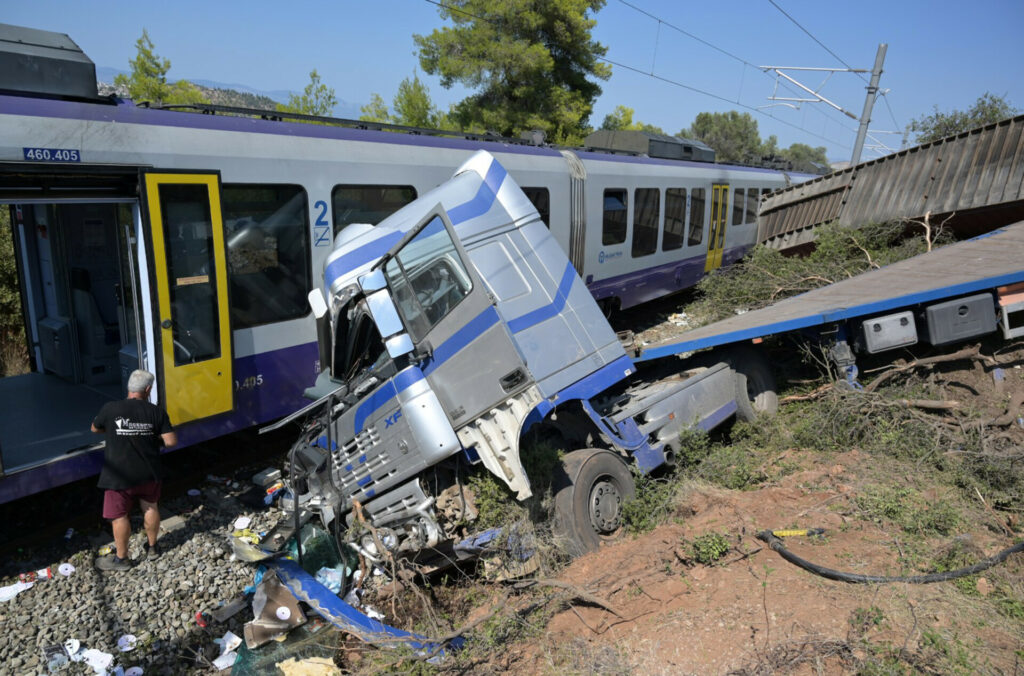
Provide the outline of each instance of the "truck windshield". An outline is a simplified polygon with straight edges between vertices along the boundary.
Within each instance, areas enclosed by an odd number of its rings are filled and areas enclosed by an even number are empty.
[[[440,217],[436,217],[385,265],[385,271],[395,302],[413,339],[419,341],[470,292],[472,286],[469,275]]]

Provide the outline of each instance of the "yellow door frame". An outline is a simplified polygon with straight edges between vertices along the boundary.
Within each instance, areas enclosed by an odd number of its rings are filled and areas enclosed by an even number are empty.
[[[712,188],[711,211],[707,256],[704,271],[707,273],[722,266],[726,228],[726,221],[728,202],[729,184],[713,184]]]
[[[143,215],[148,219],[158,302],[155,315],[156,330],[159,336],[157,376],[165,408],[174,426],[233,410],[234,404],[232,336],[229,311],[226,250],[220,196],[220,172],[176,172],[143,170]],[[174,289],[199,284],[211,284],[217,303],[216,320],[218,331],[215,354],[208,358],[191,358],[179,348],[177,360],[174,341],[175,329],[187,331],[189,327],[176,327],[171,298],[172,283],[168,268],[168,245],[160,192],[161,186],[196,185],[205,186],[210,216],[213,268],[206,273],[173,280]]]

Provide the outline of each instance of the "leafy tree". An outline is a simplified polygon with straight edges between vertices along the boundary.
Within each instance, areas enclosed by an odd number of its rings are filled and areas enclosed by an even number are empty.
[[[916,143],[925,143],[933,141],[981,126],[999,121],[1014,115],[1019,111],[1003,97],[986,92],[976,100],[974,104],[965,111],[955,110],[943,114],[935,105],[931,115],[925,115],[911,122],[910,130],[917,133]]]
[[[783,158],[793,163],[796,168],[806,168],[809,163],[819,164],[828,168],[829,164],[826,152],[826,146],[813,147],[799,143],[793,143],[789,148],[777,153]]]
[[[634,109],[620,105],[615,108],[613,112],[605,116],[600,129],[613,131],[624,130],[637,130],[660,134],[666,133],[659,127],[638,121],[633,121]]]
[[[0,204],[0,376],[14,375],[28,371],[28,357],[25,351],[25,341],[19,285],[13,242],[13,232],[10,220],[10,207]]]
[[[510,137],[536,128],[545,131],[549,139],[558,143],[580,143],[587,130],[593,103],[602,90],[593,79],[608,79],[612,68],[599,60],[607,49],[590,37],[596,21],[587,16],[603,7],[606,0],[508,0],[501,2],[490,0],[450,0],[439,8],[440,15],[454,24],[433,31],[430,35],[415,35],[421,66],[427,74],[440,75],[442,86],[448,88],[458,81],[476,92],[454,106],[451,113],[455,123],[466,129],[493,130]]]
[[[393,101],[394,118],[398,124],[409,126],[434,128],[438,127],[443,115],[433,104],[427,88],[415,73],[413,78],[405,78],[399,85],[397,93]]]
[[[393,123],[391,114],[387,105],[380,94],[373,93],[369,103],[360,107],[360,120],[381,123]]]
[[[285,104],[278,104],[278,111],[320,116],[329,116],[333,111],[337,103],[334,89],[323,84],[316,69],[310,71],[310,83],[306,85],[302,95],[289,94],[289,101]]]
[[[130,63],[130,75],[119,74],[115,77],[114,85],[126,87],[130,98],[136,101],[146,101],[169,104],[207,103],[208,101],[196,86],[185,80],[180,80],[169,84],[166,77],[170,67],[170,61],[159,57],[154,52],[154,46],[145,28],[141,37],[136,41],[137,55]]]
[[[682,130],[679,135],[698,140],[715,149],[717,161],[725,163],[749,163],[760,159],[762,148],[757,123],[749,113],[740,113],[736,111],[730,111],[723,113],[713,113],[703,112],[698,114],[690,128]]]

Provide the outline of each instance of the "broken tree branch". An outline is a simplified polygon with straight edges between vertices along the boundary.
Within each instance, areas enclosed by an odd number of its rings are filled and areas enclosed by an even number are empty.
[[[864,387],[864,392],[872,392],[889,379],[897,375],[913,369],[940,363],[968,359],[976,360],[986,365],[995,365],[994,359],[980,354],[980,345],[974,345],[949,354],[918,359],[903,365],[892,368],[880,374],[870,383]]]
[[[542,586],[562,589],[569,592],[577,598],[590,604],[602,608],[622,619],[623,615],[611,605],[608,601],[596,596],[577,586],[569,583],[554,579],[548,579],[544,579],[526,580],[516,586],[519,588],[528,588],[532,586]]]

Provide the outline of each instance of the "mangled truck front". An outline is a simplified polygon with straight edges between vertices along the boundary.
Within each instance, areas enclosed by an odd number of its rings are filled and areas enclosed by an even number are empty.
[[[341,232],[325,267],[324,286],[309,295],[318,321],[322,374],[309,393],[325,411],[297,448],[293,478],[304,513],[315,513],[339,535],[357,507],[376,535],[361,542],[364,553],[379,557],[378,544],[394,552],[417,553],[451,545],[466,536],[475,511],[463,481],[468,467],[480,462],[521,500],[532,495],[519,455],[520,438],[527,429],[538,425],[558,434],[567,447],[562,485],[555,504],[562,530],[575,552],[593,548],[602,536],[618,528],[621,505],[633,492],[629,461],[647,472],[671,459],[682,426],[715,424],[735,412],[736,377],[727,363],[711,363],[682,372],[678,364],[640,374],[569,261],[519,187],[492,156],[481,151],[459,169],[453,178],[375,226],[351,224]]]

